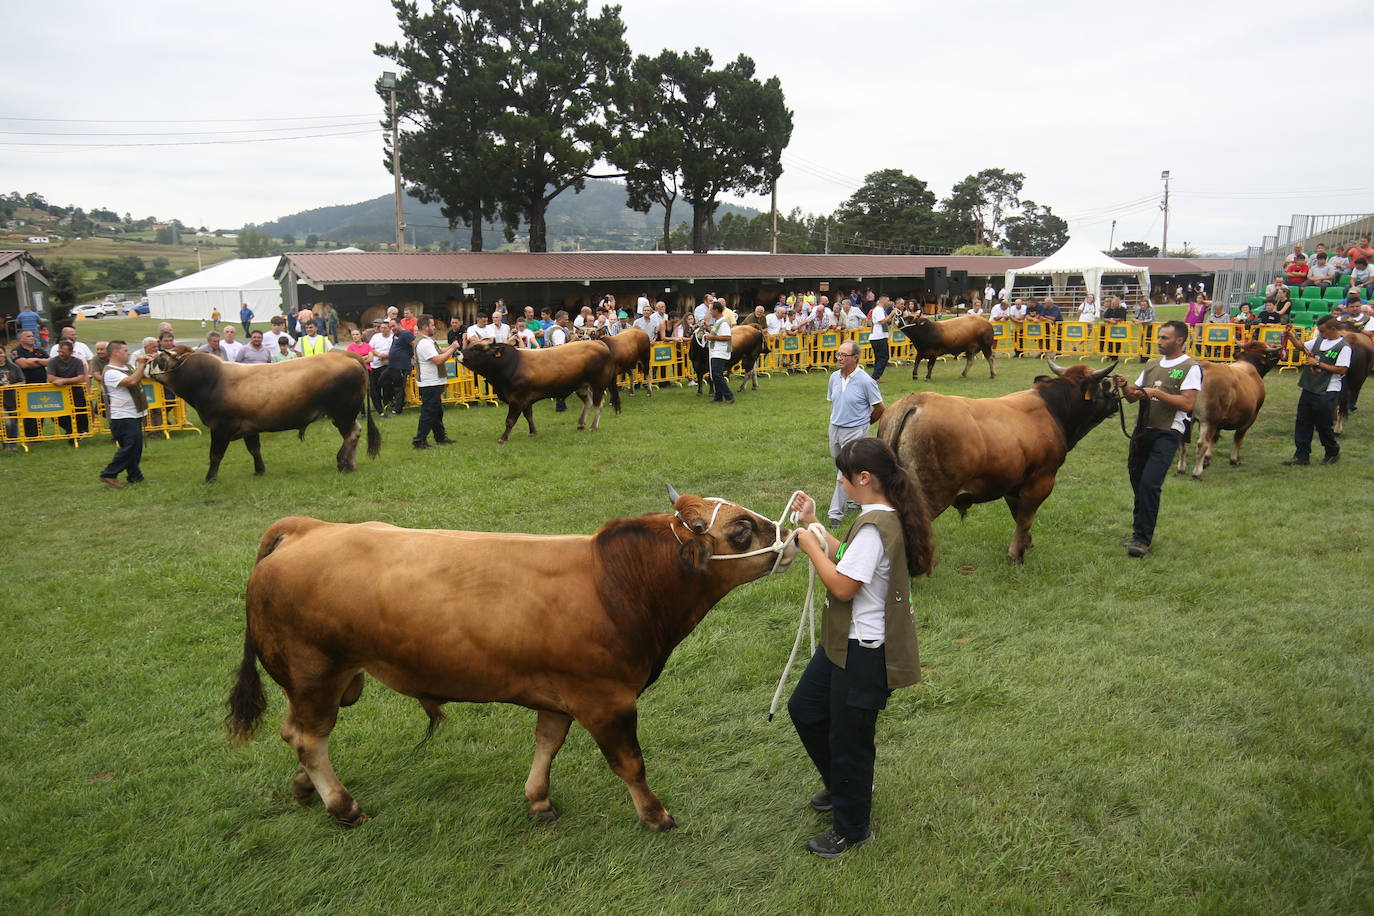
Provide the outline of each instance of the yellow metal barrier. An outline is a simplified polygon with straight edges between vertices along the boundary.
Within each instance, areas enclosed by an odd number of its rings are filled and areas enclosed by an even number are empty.
[[[889,337],[889,357],[892,364],[898,365],[906,363],[913,357],[912,347],[908,338],[898,327],[891,330]]]
[[[28,452],[30,443],[45,441],[69,441],[75,446],[83,439],[91,436],[88,402],[85,390],[80,391],[83,403],[78,405],[74,385],[56,386],[44,383],[5,386],[0,404],[0,440],[7,444],[17,444]],[[66,428],[57,421],[64,420]]]
[[[1126,359],[1137,355],[1137,340],[1133,326],[1124,323],[1102,324],[1099,348],[1099,355],[1102,360],[1115,359]]]
[[[860,329],[849,332],[860,348],[860,363],[863,365],[872,365],[874,361],[874,357],[871,346],[869,342],[871,331],[870,329]]]
[[[992,322],[994,333],[994,351],[999,354],[1006,355],[1012,353],[1014,340],[1013,329],[1013,323],[1006,320]]]
[[[828,369],[836,365],[835,352],[846,336],[845,332],[838,330],[826,330],[809,335],[808,348],[809,346],[808,366],[814,368]]]
[[[1022,349],[1028,353],[1033,351],[1038,357],[1047,354],[1057,353],[1058,349],[1055,330],[1055,322],[1036,321],[1026,321],[1022,327],[1023,335],[1023,345]]]
[[[145,434],[159,433],[165,438],[170,438],[170,432],[190,430],[200,435],[202,431],[189,420],[185,402],[171,393],[161,384],[145,381],[143,388],[148,407],[148,411],[143,426]]]
[[[796,334],[776,337],[771,343],[777,356],[777,367],[789,373],[804,371],[806,367],[805,362],[806,349],[803,345],[801,336]]]
[[[1095,351],[1095,340],[1092,323],[1087,322],[1072,321],[1060,323],[1059,328],[1059,340],[1058,353],[1066,355],[1089,356]]]
[[[655,385],[673,384],[681,386],[685,377],[684,366],[685,361],[686,343],[677,341],[659,341],[651,344],[650,351],[650,381]]]
[[[1224,361],[1230,359],[1238,338],[1238,326],[1230,323],[1224,324],[1205,324],[1198,327],[1192,339],[1190,349],[1195,358]]]

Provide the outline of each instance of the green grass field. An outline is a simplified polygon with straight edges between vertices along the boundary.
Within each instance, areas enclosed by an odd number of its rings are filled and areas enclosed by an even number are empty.
[[[231,748],[221,734],[224,698],[242,647],[244,585],[261,531],[281,515],[500,531],[591,532],[609,517],[664,509],[664,486],[736,499],[774,518],[794,487],[825,499],[835,472],[825,452],[824,376],[771,378],[724,409],[682,390],[632,398],[593,435],[540,403],[541,434],[495,446],[505,411],[483,406],[446,412],[456,448],[413,453],[414,411],[383,422],[384,454],[347,477],[332,471],[338,437],[327,427],[264,438],[267,475],[256,479],[241,443],[232,446],[216,486],[203,485],[209,438],[184,433],[145,449],[146,486],[111,493],[96,482],[109,442],[0,455],[10,510],[11,563],[1,681],[0,911],[17,913],[264,912],[736,913],[1019,912],[1370,912],[1374,892],[1370,822],[1374,814],[1374,628],[1369,615],[1371,417],[1355,414],[1340,466],[1287,469],[1296,387],[1293,373],[1269,376],[1270,397],[1237,470],[1217,460],[1201,483],[1170,475],[1153,555],[1142,562],[1124,556],[1130,509],[1123,438],[1112,419],[1074,449],[1038,519],[1026,566],[1004,563],[1012,523],[1000,502],[938,519],[940,566],[913,586],[926,682],[896,694],[880,720],[874,843],[831,863],[801,849],[827,823],[805,805],[818,783],[788,722],[764,718],[805,594],[806,566],[737,589],[684,642],[639,707],[649,780],[681,827],[663,836],[641,829],[626,790],[578,727],[554,765],[552,798],[564,816],[549,827],[527,821],[522,790],[532,751],[533,713],[516,707],[455,705],[434,741],[417,748],[426,721],[418,705],[372,681],[332,734],[333,764],[371,820],[353,832],[338,829],[318,807],[298,808],[287,790],[295,758],[276,735],[285,703],[273,683],[263,729],[251,746]],[[986,397],[1026,386],[1043,363],[1001,360],[999,379],[938,365],[934,389]],[[917,386],[896,366],[883,385],[890,401]],[[328,569],[341,594],[369,569]],[[534,564],[512,556],[511,591]]]

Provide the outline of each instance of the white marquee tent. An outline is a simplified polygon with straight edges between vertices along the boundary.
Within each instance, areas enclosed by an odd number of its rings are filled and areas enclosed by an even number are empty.
[[[1148,294],[1150,287],[1150,276],[1148,268],[1131,266],[1104,253],[1084,237],[1071,237],[1061,249],[1043,260],[1025,267],[1008,270],[1005,277],[1005,285],[1010,299],[1017,276],[1039,277],[1050,276],[1056,298],[1066,293],[1070,276],[1082,276],[1085,288],[1101,302],[1103,276],[1128,276],[1137,278],[1140,289]]]
[[[237,322],[240,308],[245,302],[255,314],[255,321],[264,323],[273,315],[282,313],[281,286],[273,277],[279,257],[230,260],[152,288],[148,290],[150,317],[162,319],[208,319],[213,309],[218,308],[225,322]]]

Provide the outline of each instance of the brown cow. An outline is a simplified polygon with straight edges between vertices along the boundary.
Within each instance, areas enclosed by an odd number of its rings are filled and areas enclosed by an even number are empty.
[[[1348,320],[1341,320],[1336,323],[1342,335],[1352,349],[1350,367],[1342,378],[1342,387],[1337,402],[1337,413],[1334,424],[1334,433],[1342,436],[1348,416],[1357,409],[1357,404],[1364,382],[1374,368],[1374,342],[1359,326]]]
[[[676,825],[648,785],[636,730],[637,698],[657,678],[672,651],[730,589],[787,566],[796,549],[788,531],[736,504],[673,494],[675,511],[609,521],[593,536],[543,536],[399,528],[378,522],[337,524],[293,516],[274,523],[263,536],[247,587],[245,647],[225,722],[233,741],[249,739],[267,705],[256,662],[285,690],[289,706],[280,734],[300,758],[290,790],[305,805],[317,789],[334,819],[351,828],[366,819],[330,766],[327,741],[340,707],[355,703],[362,691],[365,672],[420,703],[435,728],[446,702],[506,702],[537,710],[535,755],[524,793],[531,816],[549,822],[558,816],[549,798],[550,767],[574,719],[591,733],[614,772],[626,782],[642,823],[659,832]],[[320,569],[321,556],[342,570],[382,555],[403,558],[403,565],[364,579],[342,594]],[[517,555],[536,566],[514,580],[488,575]]]
[[[609,390],[612,407],[618,415],[621,410],[616,366],[610,350],[600,341],[577,341],[560,346],[543,349],[520,350],[511,344],[484,340],[463,349],[460,359],[469,369],[488,380],[496,394],[509,407],[504,430],[497,444],[506,444],[512,428],[523,412],[531,437],[537,431],[532,416],[532,405],[540,399],[564,397],[575,392],[584,404],[576,428],[584,430],[589,404],[595,408],[591,431],[598,430],[604,393]]]
[[[260,365],[228,363],[215,356],[178,345],[174,350],[161,350],[148,365],[147,377],[160,383],[195,408],[211,434],[210,463],[205,482],[215,481],[221,460],[231,441],[242,438],[253,459],[255,475],[265,473],[258,434],[295,429],[303,440],[307,425],[325,416],[335,425],[344,441],[335,458],[340,472],[350,472],[356,469],[356,449],[361,430],[357,417],[365,411],[367,422],[367,449],[370,457],[379,455],[381,435],[373,419],[367,370],[362,359],[345,350],[335,350],[312,357]]]
[[[610,349],[617,368],[617,374],[629,373],[631,377],[631,391],[633,392],[633,373],[636,368],[640,370],[645,380],[644,388],[648,396],[652,397],[652,385],[648,384],[650,373],[650,349],[651,343],[648,335],[641,328],[631,327],[613,335],[607,334],[604,328],[594,328],[589,331],[589,339],[600,341]]]
[[[966,363],[960,378],[966,377],[976,355],[981,352],[987,362],[991,379],[996,377],[993,352],[995,345],[994,327],[990,322],[980,317],[970,315],[937,321],[918,312],[909,314],[899,327],[910,342],[914,356],[912,379],[917,379],[920,360],[927,360],[926,380],[930,380],[935,360],[944,355],[965,356]]]
[[[963,517],[971,505],[1004,498],[1017,525],[1008,553],[1009,562],[1022,563],[1025,550],[1033,546],[1030,531],[1037,509],[1053,490],[1057,473],[1071,448],[1086,434],[1119,409],[1120,397],[1108,379],[1117,363],[1095,371],[1081,364],[1063,368],[1050,359],[1047,363],[1056,376],[1038,376],[1030,389],[995,398],[974,399],[924,392],[907,395],[883,412],[878,435],[889,444],[920,484],[934,519],[952,504]]]
[[[1222,430],[1235,430],[1230,458],[1231,466],[1239,466],[1241,444],[1255,421],[1266,397],[1264,376],[1278,364],[1284,349],[1252,341],[1238,345],[1235,363],[1228,364],[1202,360],[1203,384],[1194,408],[1194,418],[1199,423],[1197,460],[1191,476],[1200,481],[1205,468],[1209,466],[1213,448]],[[1186,439],[1180,445],[1176,471],[1184,474],[1187,462],[1188,443]]]
[[[746,384],[752,384],[752,390],[758,390],[756,366],[758,361],[769,352],[766,332],[754,324],[739,323],[731,330],[731,362],[726,371],[738,365],[744,374],[738,391],[743,392]],[[702,393],[704,379],[710,372],[708,346],[694,335],[689,344],[689,361],[696,377],[697,395]],[[698,333],[705,334],[704,328],[699,328]]]

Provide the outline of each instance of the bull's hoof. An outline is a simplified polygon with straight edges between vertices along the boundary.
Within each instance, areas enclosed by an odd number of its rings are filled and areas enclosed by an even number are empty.
[[[497,439],[497,445],[503,445],[507,443],[507,437],[503,437]]]
[[[1024,565],[1024,555],[1008,554],[1007,560],[1009,565]]]
[[[351,829],[359,826],[369,819],[359,806],[354,802],[349,810],[341,815],[337,814],[333,815],[335,821],[342,827],[346,829]]]
[[[677,827],[675,819],[664,810],[661,818],[653,821],[643,821],[644,825],[653,832],[665,833]]]
[[[1190,476],[1192,480],[1200,482],[1202,479],[1202,473],[1195,473]]]
[[[547,803],[547,807],[537,808],[531,808],[528,815],[533,819],[541,823],[550,824],[554,823],[560,816],[559,812],[554,808],[551,803]]]
[[[1232,467],[1239,467],[1241,464],[1241,460],[1237,458],[1238,459],[1230,459],[1229,462]]]
[[[263,476],[265,473],[265,467],[261,467],[259,468],[255,468],[254,472],[255,476]]]

